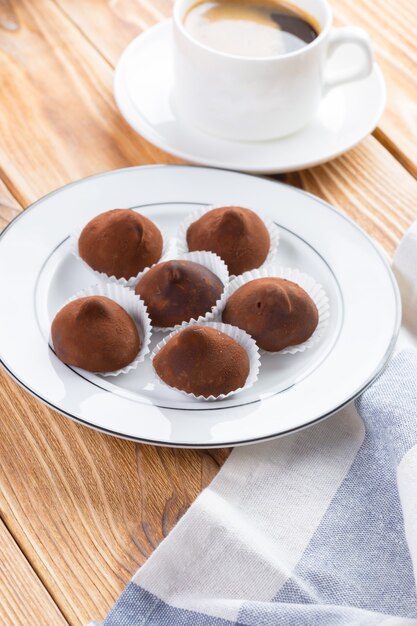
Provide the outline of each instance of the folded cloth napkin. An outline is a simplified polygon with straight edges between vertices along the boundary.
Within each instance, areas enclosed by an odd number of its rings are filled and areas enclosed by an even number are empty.
[[[417,562],[417,353],[408,349],[397,354],[383,373],[357,401],[331,418],[308,429],[271,442],[235,449],[210,486],[205,489],[174,529],[129,583],[105,621],[103,626],[371,626],[375,624],[387,626],[417,625],[417,598],[415,585]],[[415,324],[417,300],[417,229],[417,225],[408,232],[395,257],[394,264],[400,282],[406,315]]]

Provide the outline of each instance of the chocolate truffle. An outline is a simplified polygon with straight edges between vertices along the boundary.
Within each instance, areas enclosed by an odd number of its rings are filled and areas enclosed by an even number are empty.
[[[52,322],[51,335],[54,349],[59,359],[67,364],[79,367],[92,372],[109,372],[117,370],[126,366],[132,362],[138,354],[140,349],[140,340],[137,328],[131,316],[118,304],[109,298],[101,296],[90,296],[77,299],[64,306],[57,314]]]
[[[130,209],[115,209],[103,213],[95,217],[85,226],[80,235],[78,245],[80,257],[93,269],[111,276],[128,279],[135,276],[141,271],[157,262],[161,257],[163,245],[162,235],[154,223],[142,215]]]
[[[153,359],[153,365],[157,374],[167,385],[183,391],[207,398],[212,395],[216,397],[221,394],[225,394],[243,387],[249,374],[249,359],[246,350],[232,338],[220,331],[212,327],[195,325],[190,325],[172,337]]]
[[[251,209],[233,206],[227,206],[210,210],[189,226],[186,235],[188,247],[190,251],[206,250],[214,252],[222,258],[228,267],[230,274],[239,275],[246,271],[259,267],[266,260],[270,247],[270,239],[268,231],[262,220]]]
[[[315,303],[305,291],[294,282],[279,278],[270,277],[253,280],[243,285],[232,294],[228,300],[222,316],[224,322],[235,325],[244,330],[253,337],[259,347],[267,351],[276,352],[290,346],[297,345],[307,340],[314,332],[318,323],[318,313]]]
[[[148,312],[153,324],[158,327],[171,327],[193,318],[196,319],[200,316],[210,311],[223,292],[223,284],[217,276],[203,265],[186,260],[172,260],[155,265],[141,278],[136,287],[135,291],[144,301],[148,308]]]

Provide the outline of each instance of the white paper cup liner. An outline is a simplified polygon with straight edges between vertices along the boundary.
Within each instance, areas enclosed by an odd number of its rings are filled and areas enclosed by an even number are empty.
[[[145,268],[135,276],[128,278],[130,279],[122,278],[116,278],[114,275],[110,276],[105,273],[95,270],[83,260],[79,254],[78,240],[85,225],[79,226],[70,234],[70,249],[72,254],[83,263],[86,268],[95,275],[100,282],[105,282],[119,285],[125,287],[132,287],[139,279],[142,274],[150,268],[148,267]],[[160,231],[163,239],[163,244],[161,256],[158,262],[164,260],[165,256],[170,253],[173,244],[172,239],[169,239],[160,227],[154,222],[153,222]]]
[[[234,326],[218,322],[206,322],[197,325],[208,326],[220,331],[232,338],[246,350],[249,358],[249,374],[244,386],[228,393],[217,396],[213,396],[205,397],[186,392],[166,384],[158,375],[154,369],[155,377],[161,385],[200,401],[209,401],[222,400],[251,387],[257,381],[260,367],[260,359],[259,350],[254,340],[244,331]],[[159,352],[170,340],[175,335],[180,332],[186,327],[192,325],[196,325],[196,321],[191,324],[185,322],[160,341],[154,349],[151,355],[152,362],[155,357]]]
[[[149,345],[151,340],[152,330],[150,319],[147,312],[147,308],[143,301],[129,289],[113,283],[99,283],[78,292],[66,301],[60,310],[69,303],[79,298],[91,296],[105,296],[119,304],[133,319],[137,327],[141,343],[141,348],[135,359],[129,364],[123,368],[114,371],[103,373],[96,373],[102,376],[117,376],[121,374],[126,374],[132,370],[136,369],[139,363],[143,361],[145,357],[150,351]],[[52,339],[50,335],[50,343],[53,348]]]
[[[181,254],[189,252],[186,236],[189,226],[200,218],[204,214],[214,209],[229,206],[240,206],[239,203],[235,203],[231,203],[212,205],[208,207],[203,207],[195,210],[188,215],[179,226],[176,236],[176,249],[178,254]],[[259,269],[271,264],[275,259],[279,245],[280,235],[280,231],[276,224],[264,216],[258,211],[250,207],[243,207],[250,209],[260,217],[264,223],[268,231],[270,238],[270,248],[266,259]]]
[[[245,284],[252,281],[260,278],[275,277],[286,279],[295,283],[302,287],[312,299],[317,307],[319,318],[318,324],[314,332],[309,339],[300,344],[288,347],[278,352],[271,352],[260,349],[261,354],[294,354],[302,352],[316,344],[321,340],[329,321],[330,313],[330,308],[328,296],[323,288],[314,278],[298,269],[294,268],[272,265],[258,269],[249,271],[231,280],[224,293],[221,301],[217,308],[221,314],[226,306],[227,301],[235,291]]]
[[[185,322],[192,323],[201,323],[205,321],[213,321],[218,318],[220,311],[219,307],[229,281],[229,275],[226,264],[219,256],[212,252],[200,251],[181,254],[176,254],[172,250],[164,259],[153,266],[157,265],[161,262],[172,260],[188,260],[200,264],[210,270],[220,279],[224,286],[224,289],[222,294],[210,311],[209,311],[195,319],[185,320]],[[170,332],[181,324],[171,327],[160,327],[152,326],[153,331]],[[137,282],[139,281],[150,268],[141,274]]]

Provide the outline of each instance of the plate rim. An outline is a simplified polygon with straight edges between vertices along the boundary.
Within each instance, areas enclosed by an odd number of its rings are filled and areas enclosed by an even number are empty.
[[[362,133],[352,142],[348,142],[347,147],[343,147],[326,156],[299,162],[297,164],[281,167],[272,166],[268,167],[252,165],[247,169],[241,169],[241,164],[228,163],[218,159],[207,158],[173,147],[166,142],[158,141],[159,134],[153,131],[153,126],[147,122],[138,111],[137,118],[141,120],[140,126],[126,110],[125,106],[121,102],[121,92],[124,88],[123,81],[122,66],[128,56],[141,38],[151,37],[155,31],[170,26],[173,18],[166,18],[135,37],[124,50],[118,60],[115,68],[113,80],[113,95],[119,112],[135,133],[143,137],[158,148],[174,156],[191,162],[202,167],[209,167],[217,169],[225,169],[258,175],[263,174],[289,173],[323,164],[340,156],[355,147],[374,131],[385,109],[387,100],[387,88],[384,76],[379,64],[375,61],[373,70],[381,90],[381,98],[372,122],[367,129],[366,133]],[[130,95],[126,91],[126,98],[130,99]],[[257,144],[262,142],[252,142]]]
[[[334,212],[361,233],[372,247],[384,265],[393,288],[396,306],[395,310],[396,314],[392,336],[384,355],[376,369],[352,395],[332,410],[305,424],[275,434],[243,440],[210,444],[187,442],[167,442],[122,434],[112,430],[97,426],[72,414],[57,406],[33,390],[12,371],[5,361],[0,349],[0,366],[24,389],[33,397],[64,416],[82,425],[111,436],[144,444],[165,447],[199,449],[212,449],[228,447],[234,447],[269,441],[303,430],[329,417],[349,404],[369,387],[384,369],[394,349],[401,328],[402,308],[399,288],[384,249],[363,229],[351,218],[326,201],[311,193],[270,177],[264,179],[283,187],[290,187],[293,191],[309,197]],[[3,235],[30,211],[34,209],[46,199],[55,195],[70,187],[77,186],[85,181],[134,170],[173,168],[193,168],[203,170],[216,170],[256,178],[260,178],[256,174],[241,172],[232,172],[227,168],[203,166],[192,164],[147,164],[108,170],[90,175],[76,180],[61,186],[45,194],[25,208],[9,222],[0,234],[0,246]]]

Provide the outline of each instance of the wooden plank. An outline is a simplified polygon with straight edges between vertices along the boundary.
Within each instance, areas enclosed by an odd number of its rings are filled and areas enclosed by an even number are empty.
[[[9,191],[3,181],[0,178],[0,233],[6,225],[21,211],[21,207]]]
[[[112,95],[112,70],[98,53],[53,3],[36,0],[23,0],[15,3],[0,3],[0,22],[7,26],[0,29],[0,170],[10,189],[23,206],[62,184],[99,171],[160,160],[176,161],[164,155],[132,131],[117,112]]]
[[[58,5],[67,16],[87,37],[100,51],[109,63],[114,66],[118,58],[129,41],[148,28],[171,15],[172,9],[172,0],[120,0],[116,2],[110,2],[106,0],[89,0],[82,2],[78,0],[55,0]]]
[[[287,182],[303,188],[338,207],[351,217],[383,246],[389,254],[393,253],[404,233],[417,216],[416,188],[417,182],[387,150],[373,137],[368,137],[362,144],[337,159],[326,164],[287,176]]]
[[[206,484],[210,481],[227,455],[227,451],[206,452],[166,449],[137,445],[101,434],[78,425],[45,407],[17,386],[5,373],[0,373],[0,413],[2,421],[0,444],[0,500],[4,518],[34,568],[58,603],[69,623],[78,626],[92,619],[102,620],[115,599],[135,571],[168,532]]]
[[[67,622],[33,570],[11,535],[2,521],[0,521],[0,626],[66,626]]]
[[[417,72],[416,5],[412,0],[399,0],[393,3],[382,0],[372,0],[372,2],[357,2],[350,0],[333,0],[332,4],[339,24],[353,24],[365,28],[372,37],[375,47],[376,57],[382,68],[388,85],[388,100],[385,113],[379,125],[376,135],[413,175],[417,176],[416,144],[417,140]]]
[[[388,104],[376,135],[415,176],[417,176],[416,146],[417,142],[417,101],[415,95],[417,91],[417,45],[415,35],[415,4],[409,0],[399,0],[393,4],[383,0],[374,0],[370,2],[354,2],[350,0],[334,0],[332,4],[338,25],[351,24],[361,26],[369,32],[375,44],[377,60],[381,65],[388,83]],[[116,3],[111,3],[106,0],[91,0],[87,2],[80,2],[76,0],[55,0],[61,8],[92,42],[109,62],[114,66],[126,45],[138,34],[158,21],[172,14],[172,2],[164,0],[155,3],[150,0],[122,0]]]

